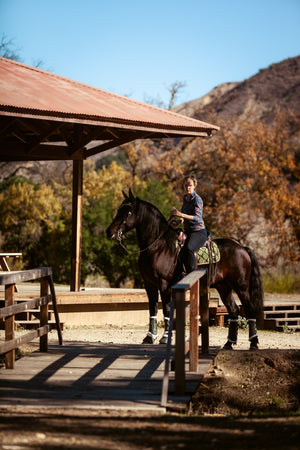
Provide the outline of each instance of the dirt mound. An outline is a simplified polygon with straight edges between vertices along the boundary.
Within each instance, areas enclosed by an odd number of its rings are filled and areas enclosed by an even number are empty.
[[[244,351],[230,351],[222,350],[217,355],[210,371],[204,378],[193,398],[189,406],[189,414],[209,414],[236,415],[249,415],[263,413],[280,415],[297,411],[300,407],[300,350],[261,350],[256,352]]]

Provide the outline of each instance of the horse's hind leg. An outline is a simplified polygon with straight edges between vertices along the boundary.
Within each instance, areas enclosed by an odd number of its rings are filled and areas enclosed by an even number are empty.
[[[249,332],[250,350],[254,350],[258,349],[258,336],[256,324],[256,315],[255,311],[254,311],[250,301],[249,289],[247,287],[243,290],[236,288],[235,290],[244,308],[244,310],[248,323],[249,328]]]
[[[232,345],[237,344],[238,330],[238,319],[239,309],[233,297],[231,288],[225,285],[218,285],[220,286],[215,286],[221,297],[222,301],[226,308],[228,312],[229,316],[229,322],[227,342],[225,344],[223,348],[226,349],[232,349]]]
[[[149,304],[149,328],[146,336],[143,340],[143,343],[149,344],[153,344],[157,338],[158,337],[157,328],[157,312],[158,294],[158,290],[155,286],[151,285],[145,283],[145,288],[147,293]]]

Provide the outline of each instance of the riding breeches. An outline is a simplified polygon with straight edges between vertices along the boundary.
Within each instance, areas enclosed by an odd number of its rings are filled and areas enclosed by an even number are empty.
[[[194,231],[188,234],[185,243],[180,252],[179,257],[180,261],[182,262],[185,267],[186,273],[189,273],[196,269],[196,262],[194,253],[201,247],[203,246],[207,239],[207,229],[203,229],[198,231]]]

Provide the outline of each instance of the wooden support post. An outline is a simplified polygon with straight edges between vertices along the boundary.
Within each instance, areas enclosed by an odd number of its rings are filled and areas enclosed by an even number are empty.
[[[185,389],[185,291],[175,291],[176,322],[176,331],[175,364],[175,391],[176,395],[184,395]]]
[[[72,211],[72,244],[71,267],[71,291],[80,291],[81,263],[81,246],[82,224],[82,202],[83,180],[83,160],[73,160],[73,188]]]
[[[190,351],[189,366],[189,370],[193,372],[198,372],[199,346],[198,342],[199,334],[199,280],[191,287],[190,294]]]
[[[57,301],[55,292],[53,280],[52,275],[48,277],[49,287],[50,285],[50,290],[52,298],[52,302],[55,318],[59,343],[61,345],[63,345],[63,342],[61,329],[60,322],[57,305]]]
[[[42,327],[46,325],[48,325],[48,303],[40,305],[40,327]],[[40,295],[41,297],[49,295],[48,294],[48,278],[46,277],[41,279]],[[40,351],[43,352],[47,352],[48,350],[48,333],[47,333],[40,337]]]
[[[5,323],[5,341],[9,341],[14,339],[15,334],[14,330],[15,322],[15,317],[13,313],[12,315],[6,318]],[[14,304],[14,300],[15,284],[5,285],[5,307],[11,306]],[[5,354],[5,361],[6,369],[15,369],[15,348]]]
[[[200,314],[201,318],[202,338],[202,353],[209,353],[209,309],[208,286],[208,277],[207,273],[201,278],[200,283],[201,288],[200,289]]]

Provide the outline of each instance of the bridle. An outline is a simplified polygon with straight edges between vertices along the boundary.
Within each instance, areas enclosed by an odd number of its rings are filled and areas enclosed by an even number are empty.
[[[119,243],[120,245],[127,253],[132,254],[137,254],[142,253],[146,251],[152,247],[163,235],[166,231],[167,230],[163,230],[155,240],[145,248],[138,251],[129,251],[123,243],[122,240],[122,235],[125,236],[120,229],[118,229],[116,239]],[[123,224],[127,222],[125,221],[124,221]]]
[[[162,231],[154,241],[145,248],[138,251],[129,251],[123,243],[122,240],[124,239],[125,235],[121,230],[122,225],[126,225],[128,216],[132,214],[131,210],[130,212],[129,210],[127,217],[122,223],[118,229],[116,233],[116,238],[115,238],[119,243],[120,245],[127,253],[132,254],[137,254],[142,253],[150,249],[155,243],[159,241],[159,240],[163,235],[166,231],[166,229]],[[119,211],[123,206],[128,206],[133,207],[132,203],[125,203],[120,206]]]

